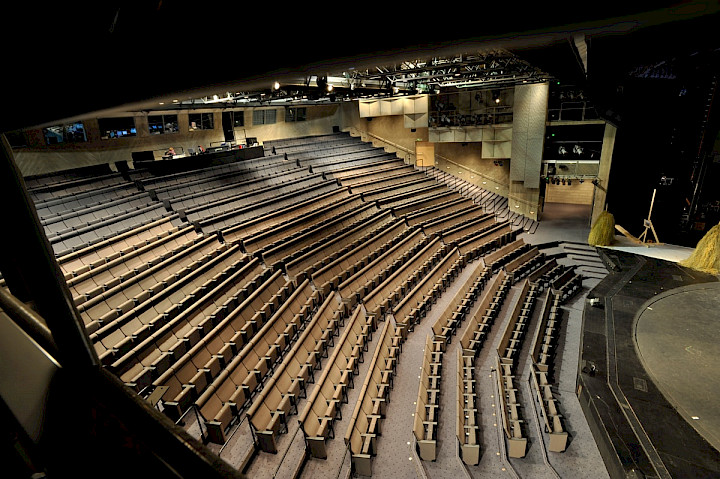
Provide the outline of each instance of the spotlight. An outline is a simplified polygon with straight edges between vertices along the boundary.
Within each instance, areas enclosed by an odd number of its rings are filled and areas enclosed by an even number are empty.
[[[584,183],[584,179],[581,178],[579,181],[581,185],[582,184]]]
[[[566,181],[564,177],[562,180],[562,184],[565,185]]]
[[[598,179],[593,179],[592,182],[593,185],[598,186],[599,184],[599,183]]]
[[[275,90],[277,90],[281,87],[280,86],[279,82],[276,81],[273,86]]]
[[[571,183],[571,181],[572,180],[568,179],[567,183],[570,187]]]

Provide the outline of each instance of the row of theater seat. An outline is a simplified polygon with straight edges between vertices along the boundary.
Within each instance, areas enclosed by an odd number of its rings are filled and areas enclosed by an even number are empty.
[[[567,446],[568,434],[563,425],[562,417],[559,412],[558,400],[552,389],[549,378],[552,373],[554,353],[557,344],[561,322],[560,297],[556,296],[551,290],[546,293],[532,352],[532,382],[540,409],[544,424],[544,431],[549,436],[548,450],[552,452],[564,452]]]
[[[440,234],[444,231],[479,219],[491,217],[480,207],[472,204],[469,206],[458,208],[451,206],[447,208],[449,214],[445,214],[438,218],[428,221],[418,221],[417,216],[415,219],[422,227],[425,234],[429,235]]]
[[[464,282],[458,289],[455,295],[448,304],[447,308],[438,318],[433,325],[432,328],[435,340],[443,341],[449,344],[453,335],[455,335],[458,329],[466,317],[482,289],[484,285],[489,272],[482,261],[476,260],[475,264],[471,266],[471,272]]]
[[[343,299],[353,305],[365,298],[396,271],[413,258],[420,252],[428,247],[428,240],[419,229],[415,229],[393,246],[339,284],[337,289]]]
[[[524,340],[537,297],[535,287],[525,280],[516,303],[497,349],[497,370],[498,392],[501,404],[501,412],[505,436],[508,446],[508,456],[515,458],[524,457],[527,452],[527,435],[523,429],[523,422],[518,395],[518,385],[515,378],[517,367],[518,354]]]
[[[128,313],[155,296],[162,293],[163,300],[157,304],[160,311],[147,311],[148,317],[163,312],[165,308],[182,300],[186,293],[185,289],[194,287],[195,270],[202,272],[215,263],[211,261],[228,249],[226,245],[218,242],[214,237],[199,237],[177,253],[162,260],[137,273],[133,272],[123,281],[116,284],[108,284],[108,289],[104,288],[91,298],[77,305],[78,312],[86,325],[89,334],[94,334],[97,330],[106,326],[121,317],[125,319],[129,318]],[[235,251],[244,256],[238,249],[232,249]]]
[[[397,303],[430,272],[447,253],[447,247],[436,237],[432,240],[409,261],[404,263],[396,270],[389,275],[371,291],[363,297],[363,302],[368,311],[369,315],[379,318],[390,312]]]
[[[186,247],[199,239],[198,234],[192,226],[173,230],[167,230],[167,234],[157,237],[154,241],[122,251],[91,264],[84,273],[77,274],[66,279],[67,284],[73,297],[74,305],[80,305],[107,290],[121,283],[156,264],[183,251]]]
[[[379,209],[371,209],[368,216],[356,222],[339,234],[334,235],[325,242],[318,242],[302,254],[291,259],[283,265],[288,275],[300,278],[311,277],[319,270],[334,262],[339,258],[372,242],[377,236],[384,236],[387,229],[393,222],[397,221],[390,212]],[[323,289],[323,284],[314,281],[317,287]]]
[[[433,461],[437,459],[437,436],[439,416],[442,369],[442,363],[444,352],[444,345],[442,341],[434,341],[431,335],[427,335],[426,338],[414,417],[413,426],[413,432],[417,446],[418,454],[422,460]]]
[[[522,279],[525,278],[542,265],[546,260],[544,253],[540,252],[537,247],[533,247],[528,250],[516,258],[505,265],[506,271],[513,276],[513,282],[516,283]]]
[[[315,386],[298,418],[299,426],[303,433],[308,450],[313,457],[327,458],[326,439],[335,437],[334,422],[341,417],[343,404],[348,403],[348,389],[354,387],[354,376],[358,374],[359,364],[363,362],[374,332],[377,326],[370,317],[366,316],[364,307],[357,305],[347,323],[344,332],[336,342],[334,349],[323,368],[321,375],[317,378]]]
[[[242,243],[243,239],[264,231],[268,231],[295,219],[344,200],[348,198],[349,194],[346,188],[331,188],[329,191],[318,196],[303,200],[290,205],[275,209],[262,215],[254,216],[244,220],[239,221],[232,225],[227,227],[222,230],[223,237],[226,241],[234,243]]]
[[[393,379],[396,373],[401,351],[396,329],[392,324],[392,320],[387,318],[381,332],[357,401],[344,436],[345,445],[350,449],[353,470],[362,475],[372,475],[372,459],[378,452],[378,438],[382,436],[382,422],[386,415],[393,385]]]
[[[169,235],[176,233],[180,230],[185,228],[185,224],[176,226],[174,222],[177,218],[176,214],[152,222],[141,225],[134,229],[97,243],[61,256],[56,259],[63,273],[66,280],[86,273],[120,257],[131,253]]]
[[[469,320],[460,339],[460,345],[464,356],[477,356],[481,349],[499,313],[499,299],[503,298],[500,293],[502,285],[506,283],[506,275],[503,269],[493,276],[490,269],[485,266],[483,270],[470,287],[470,293],[469,298],[472,303],[473,297],[482,293],[482,297],[479,301],[476,312]]]
[[[148,323],[149,336],[138,342],[132,349],[107,366],[128,385],[138,392],[144,394],[144,390],[189,352],[199,359],[196,367],[200,368],[228,343],[233,354],[237,354],[244,343],[243,327],[255,314],[255,308],[260,308],[284,286],[278,273],[265,268],[256,257],[240,268],[214,287],[205,291],[200,295],[167,310]],[[192,353],[197,350],[202,350],[202,357]],[[210,350],[206,350],[205,344],[212,344]]]
[[[307,385],[315,381],[314,371],[322,366],[322,358],[328,358],[328,349],[335,345],[334,338],[339,336],[340,328],[344,326],[347,313],[345,306],[336,295],[329,294],[295,342],[283,361],[274,372],[261,391],[256,396],[246,413],[261,451],[273,453],[277,452],[277,437],[283,428],[287,430],[289,417],[292,408],[296,414],[299,398],[307,398]]]
[[[322,299],[307,280],[300,284],[286,299],[278,298],[278,308],[261,324],[261,317],[255,322],[252,335],[237,355],[233,356],[224,369],[214,378],[205,391],[198,391],[199,397],[194,401],[204,420],[208,433],[209,440],[222,444],[226,442],[225,432],[243,407],[261,388],[267,376],[283,360],[299,333],[311,318]]]
[[[465,356],[459,348],[457,352],[456,396],[456,436],[459,446],[459,454],[462,461],[468,465],[478,465],[481,457],[479,427],[477,421],[477,413],[479,406],[478,393],[475,378],[476,369],[474,364],[475,356]]]
[[[415,325],[424,317],[443,292],[450,286],[465,265],[466,259],[455,247],[447,251],[447,247],[441,251],[442,257],[433,263],[432,267],[392,309],[393,314],[404,335],[413,330]]]
[[[394,219],[389,212],[380,213],[382,221],[378,223],[378,227],[373,229],[358,242],[356,246],[342,254],[333,258],[328,262],[313,269],[311,277],[315,285],[327,294],[330,290],[337,290],[340,284],[362,269],[404,238],[412,231],[400,220]]]

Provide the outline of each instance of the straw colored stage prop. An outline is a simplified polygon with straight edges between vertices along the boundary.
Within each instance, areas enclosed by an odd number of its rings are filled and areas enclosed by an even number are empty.
[[[613,244],[615,232],[615,223],[614,216],[610,213],[604,210],[598,217],[595,223],[592,227],[588,237],[588,244],[592,246],[608,246]]]
[[[720,225],[716,225],[709,230],[698,243],[693,253],[685,260],[678,263],[682,266],[710,274],[716,275],[720,274]]]

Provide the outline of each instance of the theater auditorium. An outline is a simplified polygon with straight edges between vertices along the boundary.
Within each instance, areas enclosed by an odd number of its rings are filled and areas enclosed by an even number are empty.
[[[720,383],[714,361],[720,354],[720,192],[720,118],[717,105],[720,75],[720,5],[716,2],[580,5],[481,5],[419,9],[382,9],[363,15],[357,7],[259,5],[157,2],[7,6],[16,28],[2,34],[7,45],[0,173],[0,198],[4,215],[0,247],[0,371],[1,477],[34,479],[71,477],[375,479],[510,478],[720,478]]]

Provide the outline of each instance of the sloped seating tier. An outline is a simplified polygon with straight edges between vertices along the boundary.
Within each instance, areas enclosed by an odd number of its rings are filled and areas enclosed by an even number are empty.
[[[332,290],[337,289],[340,284],[378,257],[409,234],[411,230],[404,222],[393,218],[390,212],[380,213],[382,219],[376,229],[372,230],[353,248],[312,272],[311,276],[314,284],[327,294]]]
[[[564,271],[565,267],[558,264],[556,258],[552,258],[547,260],[539,267],[527,275],[527,279],[532,283],[536,284],[540,292],[543,292],[548,283],[548,278],[551,277],[559,276],[559,271]],[[562,269],[555,269],[560,265]]]
[[[197,299],[220,284],[247,263],[247,258],[236,246],[214,255],[207,255],[211,258],[172,284],[164,288],[154,288],[135,297],[136,305],[113,319],[106,321],[94,332],[90,334],[90,339],[102,363],[106,365],[110,364],[134,348],[140,341],[149,336],[159,315],[174,308],[185,309]]]
[[[565,302],[582,289],[582,275],[574,271],[574,268],[568,268],[565,272],[552,282],[551,287],[555,294],[561,302]]]
[[[276,184],[271,187],[249,190],[242,190],[235,194],[220,196],[197,205],[185,209],[189,220],[201,222],[205,219],[214,215],[226,214],[226,215],[245,211],[251,205],[265,206],[269,201],[284,201],[284,206],[292,204],[298,200],[300,195],[314,190],[323,185],[331,185],[338,189],[337,181],[331,178],[327,178],[321,173],[316,174],[308,174],[283,183]],[[278,208],[274,204],[270,204],[271,210]]]
[[[444,202],[421,208],[416,208],[406,212],[402,212],[397,209],[395,211],[398,216],[402,216],[410,226],[421,225],[439,220],[445,217],[473,207],[473,203],[470,199],[457,196]]]
[[[380,334],[379,340],[371,361],[357,401],[344,436],[344,440],[351,453],[352,469],[359,474],[368,476],[372,474],[372,457],[376,455],[378,450],[377,440],[382,436],[382,422],[386,414],[400,353],[400,349],[393,344],[393,326],[388,318]]]
[[[323,208],[346,199],[349,195],[347,188],[337,188],[316,197],[310,198],[270,212],[264,215],[258,216],[231,226],[222,230],[223,237],[226,241],[234,243],[241,243],[244,239],[261,232],[272,229],[309,213],[313,212],[319,208]]]
[[[267,319],[263,320],[263,310],[258,310],[248,324],[255,328],[239,353],[229,358],[224,354],[226,366],[216,375],[207,376],[207,368],[203,368],[206,373],[207,386],[203,388],[194,383],[192,394],[196,397],[195,404],[204,420],[209,440],[214,443],[223,444],[227,441],[226,432],[232,421],[252,398],[275,366],[283,361],[285,355],[322,301],[319,293],[307,280],[297,286],[293,292],[284,301],[277,295],[267,303],[280,305],[272,313],[272,306],[263,308],[267,311]],[[176,397],[174,403],[180,404],[183,397]],[[224,344],[225,351],[232,350],[231,346]],[[283,288],[289,291],[291,282]]]
[[[487,213],[479,206],[471,204],[464,208],[455,210],[443,215],[431,220],[421,222],[423,230],[427,235],[440,234],[445,237],[445,232],[466,224],[472,225],[473,220],[493,218],[495,217]],[[480,227],[487,226],[481,223]],[[460,237],[460,234],[455,237]]]
[[[546,260],[545,254],[539,251],[537,247],[533,247],[524,253],[508,263],[505,268],[513,277],[513,282],[517,282],[525,278],[539,267],[541,267]]]
[[[379,211],[374,204],[364,204],[360,206],[341,213],[325,222],[283,239],[263,249],[261,253],[264,261],[269,265],[280,266],[287,264],[314,251],[318,253],[324,250],[324,246],[332,243],[337,239],[352,231],[356,235],[362,234],[362,230],[357,228]]]
[[[480,437],[479,426],[477,422],[478,398],[476,387],[475,375],[474,356],[464,356],[459,348],[457,352],[456,397],[456,435],[459,445],[459,452],[461,460],[468,465],[478,465],[480,458]]]
[[[404,261],[400,266],[387,276],[373,289],[361,299],[369,315],[379,318],[383,316],[415,286],[419,280],[425,277],[446,254],[449,248],[441,242],[438,238],[434,238],[408,261]]]
[[[120,173],[110,172],[103,168],[104,172],[94,166],[89,168],[82,168],[44,175],[33,176],[24,178],[26,188],[30,197],[35,204],[58,199],[66,199],[75,195],[82,194],[102,188],[118,185],[127,182]]]
[[[434,346],[432,336],[427,334],[418,389],[418,393],[413,423],[413,432],[417,444],[418,454],[422,460],[435,461],[437,454],[437,437],[440,401],[440,387],[442,368],[443,350]]]
[[[446,310],[438,318],[433,325],[432,328],[434,339],[450,343],[452,336],[456,334],[457,329],[462,323],[475,302],[484,285],[484,283],[489,275],[483,262],[477,259],[475,264],[471,265],[472,271],[453,297],[448,304]]]
[[[67,280],[73,277],[86,273],[95,267],[103,264],[151,243],[166,236],[174,233],[183,228],[183,226],[176,226],[175,222],[178,218],[177,213],[136,227],[123,233],[118,234],[82,249],[70,252],[56,259]]]
[[[246,319],[250,320],[255,313],[252,307],[261,308],[273,294],[277,294],[284,283],[279,272],[273,273],[262,265],[258,258],[252,258],[243,266],[213,288],[194,300],[173,306],[155,317],[148,325],[148,336],[135,335],[135,345],[126,353],[118,358],[107,367],[137,392],[141,392],[178,361],[197,344],[211,342],[220,337],[224,344],[229,343],[234,353],[242,347],[244,338],[241,331]]]
[[[401,197],[389,203],[384,203],[383,206],[392,210],[397,217],[404,217],[411,213],[427,209],[454,201],[463,199],[458,193],[451,190],[436,189],[432,190],[428,190],[426,194],[420,194],[408,197]]]
[[[552,374],[553,364],[562,318],[560,307],[563,297],[548,288],[544,297],[544,301],[536,334],[534,338],[531,352],[532,366],[532,383],[541,412],[544,425],[544,431],[549,437],[548,449],[552,452],[563,452],[567,448],[568,434],[564,427],[562,417],[559,411],[559,401],[549,382],[550,375]]]
[[[272,149],[282,152],[288,151],[292,152],[317,150],[321,151],[332,151],[337,148],[349,147],[361,145],[367,145],[356,138],[344,133],[333,133],[329,134],[280,139],[270,140],[264,142],[264,146],[265,150]]]
[[[500,356],[496,356],[496,382],[502,425],[507,446],[507,453],[510,458],[520,458],[525,457],[527,450],[527,436],[523,430],[523,421],[520,415],[520,407],[517,396],[517,389],[514,382],[514,376],[510,370],[510,366],[502,363]]]
[[[390,211],[370,207],[370,215],[355,222],[337,234],[325,241],[316,242],[302,254],[283,264],[288,275],[301,278],[310,277],[317,271],[338,258],[359,247],[373,241],[376,236],[381,235],[389,225],[396,221]]]
[[[253,430],[253,436],[258,447],[264,452],[277,453],[276,438],[288,421],[287,417],[292,413],[298,413],[297,406],[299,398],[307,397],[307,384],[314,381],[314,371],[321,367],[322,358],[328,357],[328,349],[334,345],[334,338],[338,336],[347,316],[345,306],[335,294],[329,294],[298,337],[280,365],[276,369],[246,411],[246,415]]]
[[[312,457],[327,458],[326,439],[335,437],[334,426],[335,420],[341,417],[343,404],[348,402],[348,388],[354,388],[354,376],[358,373],[359,363],[364,361],[364,354],[368,349],[368,345],[376,328],[372,318],[368,318],[362,305],[358,305],[349,319],[343,333],[336,342],[332,353],[329,357],[298,419],[300,427],[304,435],[306,447]]]
[[[145,206],[138,207],[115,214],[109,214],[102,217],[96,222],[83,226],[82,225],[62,233],[47,236],[56,257],[67,255],[74,251],[86,248],[118,235],[122,234],[148,223],[156,221],[168,215],[166,208],[160,203],[151,201]]]
[[[363,268],[338,285],[338,290],[343,300],[352,306],[361,301],[365,301],[366,297],[387,280],[404,265],[411,261],[419,254],[418,264],[422,264],[422,254],[428,254],[429,248],[440,247],[439,242],[429,245],[428,240],[419,229],[415,229],[398,243],[369,263]]]
[[[340,170],[334,175],[340,182],[343,186],[352,187],[354,192],[356,187],[360,188],[357,192],[363,191],[370,185],[378,184],[377,182],[405,177],[409,173],[413,173],[416,171],[409,165],[401,164],[394,163],[384,163],[376,167],[370,169],[364,167],[353,170]]]
[[[149,193],[136,191],[131,195],[107,200],[100,203],[75,210],[49,216],[40,221],[50,241],[57,237],[66,236],[79,231],[85,231],[89,227],[101,224],[118,215],[130,213],[151,206],[156,203]]]
[[[366,166],[376,165],[386,161],[398,162],[399,166],[403,160],[398,160],[395,154],[387,153],[383,151],[378,151],[378,149],[374,149],[351,155],[327,155],[322,158],[307,159],[299,159],[300,164],[309,166],[315,172],[323,172],[332,173],[341,172],[348,169],[354,169],[361,166]]]
[[[312,175],[306,180],[302,180],[305,184],[279,187],[270,190],[240,195],[197,208],[193,208],[186,210],[188,220],[197,223],[205,231],[223,230],[247,220],[263,216],[313,198],[317,198],[340,187],[334,179],[325,179],[320,175]]]
[[[430,271],[417,279],[409,291],[393,308],[393,314],[404,337],[414,329],[414,325],[418,323],[431,309],[439,297],[452,283],[459,273],[466,266],[466,259],[456,248],[445,250],[433,258],[432,264],[428,264]]]
[[[301,179],[309,174],[308,170],[286,162],[278,162],[261,167],[242,169],[211,175],[204,175],[196,179],[153,190],[160,201],[169,201],[175,210],[197,207],[228,197],[264,189],[271,189],[280,184]]]
[[[568,442],[568,433],[563,424],[562,416],[559,411],[559,401],[553,391],[551,386],[548,382],[547,373],[539,370],[532,364],[532,383],[536,394],[536,398],[541,408],[541,415],[543,419],[544,431],[549,436],[548,446],[548,450],[552,452],[565,452]]]
[[[343,183],[345,179],[352,182],[357,178],[361,178],[365,175],[383,174],[387,174],[396,170],[402,170],[409,167],[403,161],[395,156],[387,156],[379,159],[371,163],[352,165],[345,165],[340,169],[334,169],[330,172]],[[350,186],[352,183],[348,183]]]
[[[225,310],[218,310],[204,323],[205,328],[193,328],[189,330],[183,323],[176,323],[174,328],[166,330],[159,340],[163,342],[159,350],[149,352],[141,358],[146,365],[150,360],[155,368],[152,384],[153,388],[161,386],[183,366],[190,358],[200,358],[197,363],[202,364],[216,355],[234,357],[241,352],[244,346],[250,342],[257,332],[286,297],[294,291],[294,283],[286,281],[278,271],[268,277],[264,274],[260,275],[261,284],[252,291],[236,298],[232,297],[225,303],[234,308],[218,321],[217,314]],[[161,397],[166,401],[172,400],[179,391],[182,383],[171,381],[176,389],[170,393]],[[178,408],[173,408],[166,404],[165,411],[169,416]],[[167,357],[165,364],[161,361]]]
[[[201,266],[206,264],[223,251],[227,249],[226,245],[219,243],[215,237],[199,237],[196,242],[183,248],[180,252],[142,271],[77,306],[78,311],[85,324],[91,337],[99,329],[106,326],[127,313],[159,292],[168,289],[165,296],[170,292],[177,292],[187,281],[181,281]],[[184,296],[178,292],[173,298],[178,303]]]
[[[537,297],[537,293],[536,286],[525,279],[523,283],[519,295],[502,336],[498,345],[497,352],[503,364],[508,365],[514,373],[517,365],[516,360],[526,335],[528,326],[535,308]]]
[[[469,234],[474,234],[479,231],[484,231],[490,228],[496,224],[495,216],[487,214],[483,214],[480,216],[467,220],[460,220],[454,225],[449,225],[445,228],[438,231],[445,243],[451,244],[455,242],[459,239],[465,237]]]
[[[150,176],[136,180],[142,189],[155,191],[158,195],[164,198],[178,197],[183,195],[181,188],[208,180],[208,178],[221,178],[234,175],[239,173],[252,172],[257,175],[265,175],[286,170],[297,169],[296,165],[286,161],[281,157],[263,157],[216,165],[209,165],[202,168]],[[174,191],[181,191],[176,194],[171,193]],[[198,192],[198,187],[193,190]]]
[[[35,207],[42,224],[46,224],[81,214],[91,208],[97,208],[107,204],[107,203],[125,199],[132,196],[137,196],[139,192],[135,184],[131,183],[121,183],[115,185],[97,188],[84,192],[35,202]]]
[[[327,205],[316,205],[313,211],[301,216],[297,216],[287,221],[245,237],[243,242],[244,249],[250,253],[271,247],[281,242],[286,238],[293,238],[328,222],[344,213],[355,210],[365,205],[358,195],[351,195]]]
[[[381,207],[390,209],[406,205],[409,200],[415,200],[417,208],[427,206],[427,201],[432,202],[436,195],[447,192],[446,188],[430,180],[416,180],[406,183],[400,187],[389,187],[375,190],[371,193],[362,195],[365,201],[376,201]]]
[[[515,241],[518,232],[512,229],[511,223],[505,221],[498,222],[478,232],[472,233],[456,240],[457,246],[461,253],[467,256],[469,261],[476,258],[485,256],[492,251],[502,247],[507,244]]]
[[[147,244],[117,253],[113,259],[106,258],[93,264],[87,272],[67,279],[67,285],[73,297],[74,304],[79,305],[99,294],[121,283],[156,264],[182,251],[187,245],[191,245],[199,239],[199,235],[191,225],[173,232],[162,236]]]
[[[470,318],[460,339],[460,344],[463,356],[477,356],[485,341],[504,301],[503,289],[510,283],[504,270],[500,270],[495,276],[486,265],[481,274],[474,282],[471,288],[478,293],[482,290],[482,297],[472,318]]]
[[[493,272],[497,271],[508,263],[529,250],[530,246],[521,238],[513,241],[484,256],[484,262]]]
[[[398,195],[410,192],[416,192],[422,188],[431,186],[438,187],[437,183],[423,176],[418,176],[407,181],[395,185],[390,185],[371,189],[363,193],[362,196],[365,201],[382,201]]]
[[[352,193],[366,195],[371,193],[376,190],[396,187],[410,183],[421,179],[425,179],[425,176],[411,169],[404,168],[395,170],[393,175],[376,175],[379,177],[370,177],[364,181],[351,183],[345,180],[341,180],[342,186],[349,186]]]

